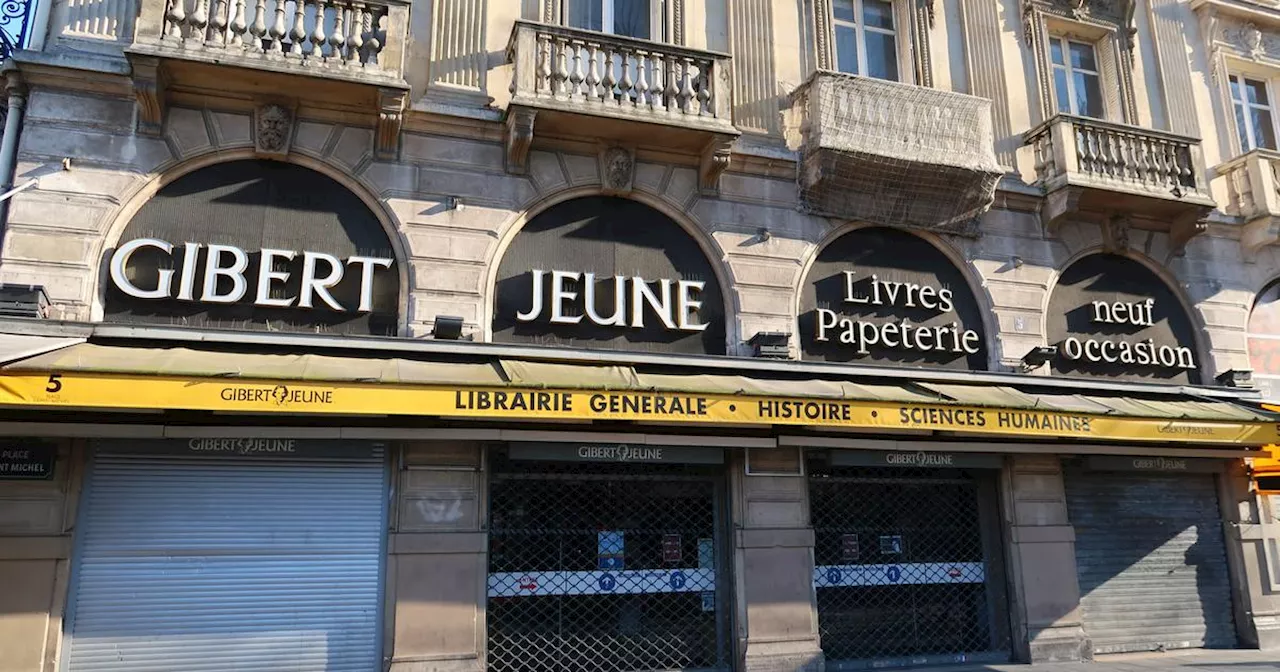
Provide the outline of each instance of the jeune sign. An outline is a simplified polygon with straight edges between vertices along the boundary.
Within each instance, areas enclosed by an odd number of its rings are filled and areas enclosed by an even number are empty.
[[[1063,272],[1051,295],[1046,321],[1049,344],[1057,346],[1058,352],[1051,364],[1056,373],[1124,379],[1153,380],[1194,384],[1199,382],[1193,323],[1175,294],[1158,276],[1135,260],[1111,254],[1094,254],[1076,261]]]
[[[493,314],[494,341],[568,346],[577,348],[666,352],[689,354],[723,354],[725,350],[724,298],[710,263],[693,237],[665,215],[641,203],[614,197],[586,197],[561,203],[537,215],[515,236],[499,264]]]
[[[985,369],[986,349],[979,309],[961,272],[937,248],[910,233],[884,228],[867,228],[850,232],[830,243],[819,254],[802,288],[800,319],[801,344],[806,359],[931,366],[960,369]]]
[[[275,162],[247,160],[214,165],[181,177],[160,190],[127,225],[118,245],[106,255],[103,298],[107,320],[268,330],[390,335],[398,333],[399,274],[388,237],[378,221],[360,199],[327,176],[301,167]]]

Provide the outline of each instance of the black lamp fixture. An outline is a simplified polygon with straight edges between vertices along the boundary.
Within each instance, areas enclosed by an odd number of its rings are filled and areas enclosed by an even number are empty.
[[[748,345],[753,347],[753,356],[763,358],[786,359],[790,358],[790,351],[789,344],[790,334],[783,332],[758,332],[748,340]]]
[[[42,318],[47,317],[50,303],[42,285],[28,285],[2,284],[0,288],[0,316],[9,317]]]
[[[435,319],[432,333],[435,340],[457,340],[461,339],[464,322],[463,318],[455,316],[437,315]]]
[[[1233,369],[1218,375],[1214,380],[1221,386],[1233,388],[1253,388],[1252,374],[1252,370],[1239,370]]]
[[[1036,346],[1026,353],[1021,360],[1024,372],[1036,369],[1049,362],[1058,352],[1057,346]]]

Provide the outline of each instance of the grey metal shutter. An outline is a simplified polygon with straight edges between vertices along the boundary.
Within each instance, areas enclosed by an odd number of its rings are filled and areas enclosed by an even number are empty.
[[[1230,585],[1215,480],[1211,474],[1164,475],[1080,471],[1067,473],[1066,491],[1069,514],[1076,531],[1076,554],[1085,632],[1092,640],[1096,653],[1109,653],[1203,647],[1235,647]]]
[[[383,450],[375,447],[365,459],[319,461],[233,458],[207,459],[97,455],[83,497],[65,659],[68,672],[175,670],[190,672],[219,670],[365,672],[380,669],[380,612],[386,489]]]

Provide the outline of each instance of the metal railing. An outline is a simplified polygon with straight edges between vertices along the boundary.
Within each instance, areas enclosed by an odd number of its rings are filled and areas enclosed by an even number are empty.
[[[14,51],[27,47],[38,2],[34,0],[7,0],[0,3],[0,60],[9,58]]]
[[[631,115],[679,125],[717,123],[731,127],[727,72],[729,59],[728,55],[574,28],[517,21],[509,42],[506,58],[515,65],[511,89],[513,104],[537,107],[548,106],[591,114]]]
[[[1206,196],[1208,192],[1201,166],[1200,141],[1195,138],[1096,119],[1059,114],[1024,135],[1024,142],[1034,148],[1035,168],[1039,182],[1051,188],[1061,181],[1082,178],[1098,187],[1147,192],[1179,198],[1192,194]]]

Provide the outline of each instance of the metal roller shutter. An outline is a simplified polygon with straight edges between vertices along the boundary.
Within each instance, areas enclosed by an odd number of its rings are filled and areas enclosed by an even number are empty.
[[[363,459],[313,461],[254,458],[203,459],[97,455],[83,498],[65,667],[70,672],[173,670],[371,671],[380,668],[379,635],[386,482],[382,448],[375,448]]]
[[[1215,482],[1213,475],[1161,475],[1126,473],[1079,472],[1067,474],[1066,491],[1069,514],[1076,531],[1076,554],[1085,632],[1092,640],[1096,654],[1203,647],[1231,647],[1236,644],[1230,586]]]

